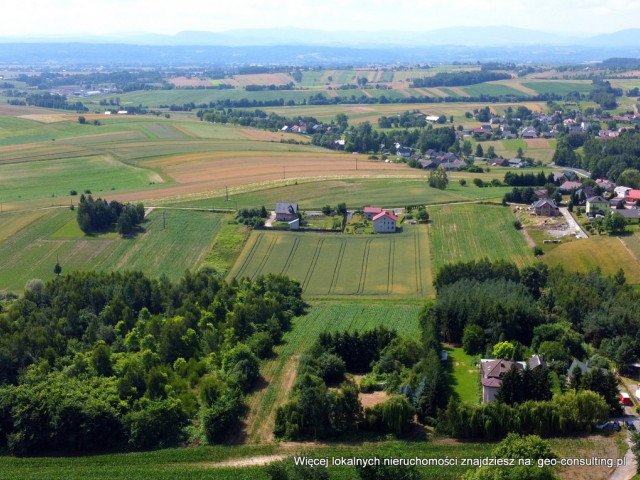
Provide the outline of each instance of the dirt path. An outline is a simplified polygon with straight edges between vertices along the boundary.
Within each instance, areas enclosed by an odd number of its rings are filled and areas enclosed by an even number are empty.
[[[296,371],[298,360],[298,354],[284,359],[280,355],[269,364],[265,366],[263,375],[268,383],[266,387],[259,390],[253,395],[249,403],[249,413],[244,423],[243,436],[251,443],[267,443],[273,440],[273,430],[275,423],[275,414],[277,407],[286,402],[296,377]]]
[[[262,455],[236,459],[220,462],[206,463],[197,465],[205,468],[231,468],[242,467],[261,466],[280,461],[288,457],[286,454],[275,454],[273,455]]]

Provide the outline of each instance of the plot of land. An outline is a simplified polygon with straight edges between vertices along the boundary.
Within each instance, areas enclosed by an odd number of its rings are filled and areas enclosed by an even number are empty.
[[[346,236],[348,235],[258,231],[253,233],[235,265],[229,274],[229,278],[254,277],[268,273],[281,273],[299,281],[306,294],[312,296],[341,295],[354,295],[423,297],[433,294],[427,230],[426,226],[405,226],[405,232],[385,235]]]
[[[403,303],[385,301],[336,303],[324,302],[315,302],[308,315],[294,319],[292,330],[284,335],[284,343],[276,348],[277,357],[264,363],[261,368],[261,374],[268,384],[254,392],[247,401],[250,412],[244,426],[244,434],[250,443],[270,441],[272,436],[276,408],[287,401],[295,378],[299,355],[309,348],[323,332],[353,331],[357,330],[362,331],[374,328],[381,325],[396,331],[400,334],[415,337],[419,335],[418,313],[421,307],[420,303]]]
[[[557,265],[562,265],[571,271],[585,272],[599,267],[603,274],[612,275],[622,268],[629,284],[640,284],[640,263],[637,257],[631,253],[638,248],[634,237],[630,237],[629,241],[614,237],[604,236],[594,236],[587,239],[579,240],[560,245],[543,256],[542,260],[552,266]]]
[[[431,235],[433,268],[436,273],[444,264],[465,261],[469,261],[486,257],[492,260],[502,259],[512,261],[521,268],[533,262],[533,255],[523,235],[513,227],[514,216],[510,209],[499,206],[472,204],[446,206],[433,207],[429,210],[431,217],[430,231]]]
[[[21,290],[28,279],[37,278],[44,280],[53,278],[52,270],[58,258],[65,274],[75,270],[105,270],[110,271],[139,270],[152,277],[166,275],[173,280],[180,278],[186,269],[195,269],[202,263],[225,217],[219,214],[187,211],[152,212],[144,224],[145,232],[130,239],[122,239],[114,233],[92,237],[84,236],[77,226],[75,214],[68,209],[56,209],[39,218],[34,214],[25,215],[25,223],[31,218],[32,222],[18,229],[15,225],[20,223],[16,213],[14,219],[8,227],[16,232],[0,243],[0,289]]]

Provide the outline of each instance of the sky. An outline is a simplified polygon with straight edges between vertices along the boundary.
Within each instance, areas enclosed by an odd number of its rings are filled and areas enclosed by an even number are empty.
[[[294,27],[336,31],[388,31],[394,29],[409,31],[425,31],[454,26],[486,26],[503,25],[573,34],[589,34],[608,33],[629,28],[636,28],[640,14],[640,0],[383,0],[122,0],[17,0],[2,12],[1,38],[38,35],[103,34],[123,32],[141,32],[173,35],[181,31],[194,30],[217,32],[248,28]]]

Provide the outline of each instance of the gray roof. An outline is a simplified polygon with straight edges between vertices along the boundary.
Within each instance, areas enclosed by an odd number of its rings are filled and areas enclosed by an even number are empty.
[[[636,209],[618,209],[615,212],[620,214],[624,217],[628,219],[640,219],[640,212]]]
[[[536,208],[539,208],[545,204],[549,204],[552,208],[558,208],[556,204],[553,200],[546,198],[539,200],[532,205]]]
[[[284,202],[277,202],[275,210],[276,214],[297,214],[298,208],[298,204],[296,203]]]
[[[608,200],[607,200],[600,196],[594,196],[587,199],[587,202],[592,203],[609,203]]]

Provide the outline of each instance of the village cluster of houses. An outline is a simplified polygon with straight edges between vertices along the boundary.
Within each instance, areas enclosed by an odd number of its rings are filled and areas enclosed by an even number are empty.
[[[585,199],[585,212],[590,218],[599,215],[604,215],[611,210],[621,214],[630,223],[640,223],[640,211],[637,206],[640,202],[640,191],[624,186],[617,186],[612,182],[606,179],[597,179],[596,183],[602,193],[597,196],[595,187],[582,184],[574,173],[569,171],[553,172],[554,179],[566,179],[557,189],[563,194],[575,193]],[[533,205],[536,214],[542,216],[560,216],[560,211],[554,200],[547,197],[547,192],[544,188],[534,191],[539,198]]]

